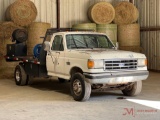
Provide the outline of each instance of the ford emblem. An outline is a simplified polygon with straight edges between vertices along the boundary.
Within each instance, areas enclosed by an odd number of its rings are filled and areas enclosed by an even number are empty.
[[[121,63],[120,62],[119,67],[124,67],[125,65],[125,63]]]

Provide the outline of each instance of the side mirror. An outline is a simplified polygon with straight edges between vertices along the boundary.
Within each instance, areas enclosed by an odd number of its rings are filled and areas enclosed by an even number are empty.
[[[46,41],[44,43],[43,49],[44,47],[44,51],[50,51],[50,42]]]

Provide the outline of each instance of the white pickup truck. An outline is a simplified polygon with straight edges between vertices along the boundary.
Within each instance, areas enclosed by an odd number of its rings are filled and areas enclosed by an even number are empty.
[[[10,61],[13,60],[17,60],[22,61],[15,69],[15,80],[17,85],[27,85],[30,76],[42,77],[40,76],[54,76],[58,77],[60,82],[64,82],[66,80],[70,81],[70,86],[71,94],[76,101],[84,101],[90,99],[91,90],[106,89],[117,89],[121,90],[124,95],[129,96],[133,96],[137,95],[141,92],[142,86],[142,80],[146,80],[149,74],[147,68],[147,60],[144,54],[127,51],[118,50],[108,38],[105,34],[95,32],[81,31],[56,32],[52,33],[51,30],[46,34],[41,50],[39,59],[24,57],[19,57],[13,58],[10,56],[6,56],[6,60]]]

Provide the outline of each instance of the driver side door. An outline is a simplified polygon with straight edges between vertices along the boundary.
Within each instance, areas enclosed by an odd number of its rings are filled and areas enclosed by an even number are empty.
[[[51,41],[51,48],[50,53],[47,54],[47,65],[48,75],[57,76],[58,76],[64,73],[64,51],[63,40],[63,36],[61,35],[55,35],[53,41]]]

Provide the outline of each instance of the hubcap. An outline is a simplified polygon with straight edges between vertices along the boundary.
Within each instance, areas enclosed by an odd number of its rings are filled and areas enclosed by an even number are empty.
[[[20,71],[18,69],[16,72],[16,76],[15,76],[17,81],[19,82],[20,80]]]
[[[77,78],[73,83],[73,90],[74,94],[78,96],[81,95],[82,91],[82,87],[81,83]]]

